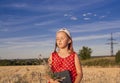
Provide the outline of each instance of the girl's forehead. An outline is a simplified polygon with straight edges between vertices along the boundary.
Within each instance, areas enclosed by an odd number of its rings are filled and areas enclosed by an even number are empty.
[[[61,31],[59,32],[57,32],[56,36],[67,36],[67,34],[65,32]]]

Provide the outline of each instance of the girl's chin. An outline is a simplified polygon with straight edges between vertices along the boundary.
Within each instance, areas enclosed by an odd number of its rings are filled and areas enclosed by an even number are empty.
[[[60,46],[59,47],[60,49],[64,49],[66,47]]]

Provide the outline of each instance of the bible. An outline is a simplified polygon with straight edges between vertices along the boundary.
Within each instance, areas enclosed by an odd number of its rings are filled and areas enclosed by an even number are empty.
[[[71,76],[70,77],[70,72],[68,70],[64,70],[66,71],[56,72],[54,74],[57,79],[60,79],[58,81],[61,83],[72,83]]]

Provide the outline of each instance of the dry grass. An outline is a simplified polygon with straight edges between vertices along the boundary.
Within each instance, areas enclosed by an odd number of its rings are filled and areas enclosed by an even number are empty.
[[[89,67],[85,68],[83,68],[83,78],[81,83],[120,83],[120,68],[101,68],[97,67],[99,68],[91,67],[87,68]]]
[[[47,82],[44,77],[43,74],[44,72],[45,74],[45,68],[42,64],[41,66],[0,66],[0,83],[47,83]],[[118,68],[103,68],[87,67],[83,67],[83,75],[84,75],[81,83],[120,83],[120,69]]]
[[[45,73],[44,69],[45,71],[45,67],[42,65],[40,66],[0,66],[0,83],[46,83],[46,80],[42,77],[44,77],[43,74]]]

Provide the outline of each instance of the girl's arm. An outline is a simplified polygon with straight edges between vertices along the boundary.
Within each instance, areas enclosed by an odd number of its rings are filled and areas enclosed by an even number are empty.
[[[49,83],[60,83],[58,81],[53,79],[49,76],[47,76],[47,80],[49,80]],[[51,54],[48,60],[48,64],[50,68],[52,64],[52,56]]]
[[[50,55],[50,57],[48,59],[48,64],[51,68],[52,62],[52,55]]]
[[[77,73],[77,76],[74,83],[80,83],[82,79],[83,75],[82,69],[78,55],[76,53],[75,58],[75,65]]]

